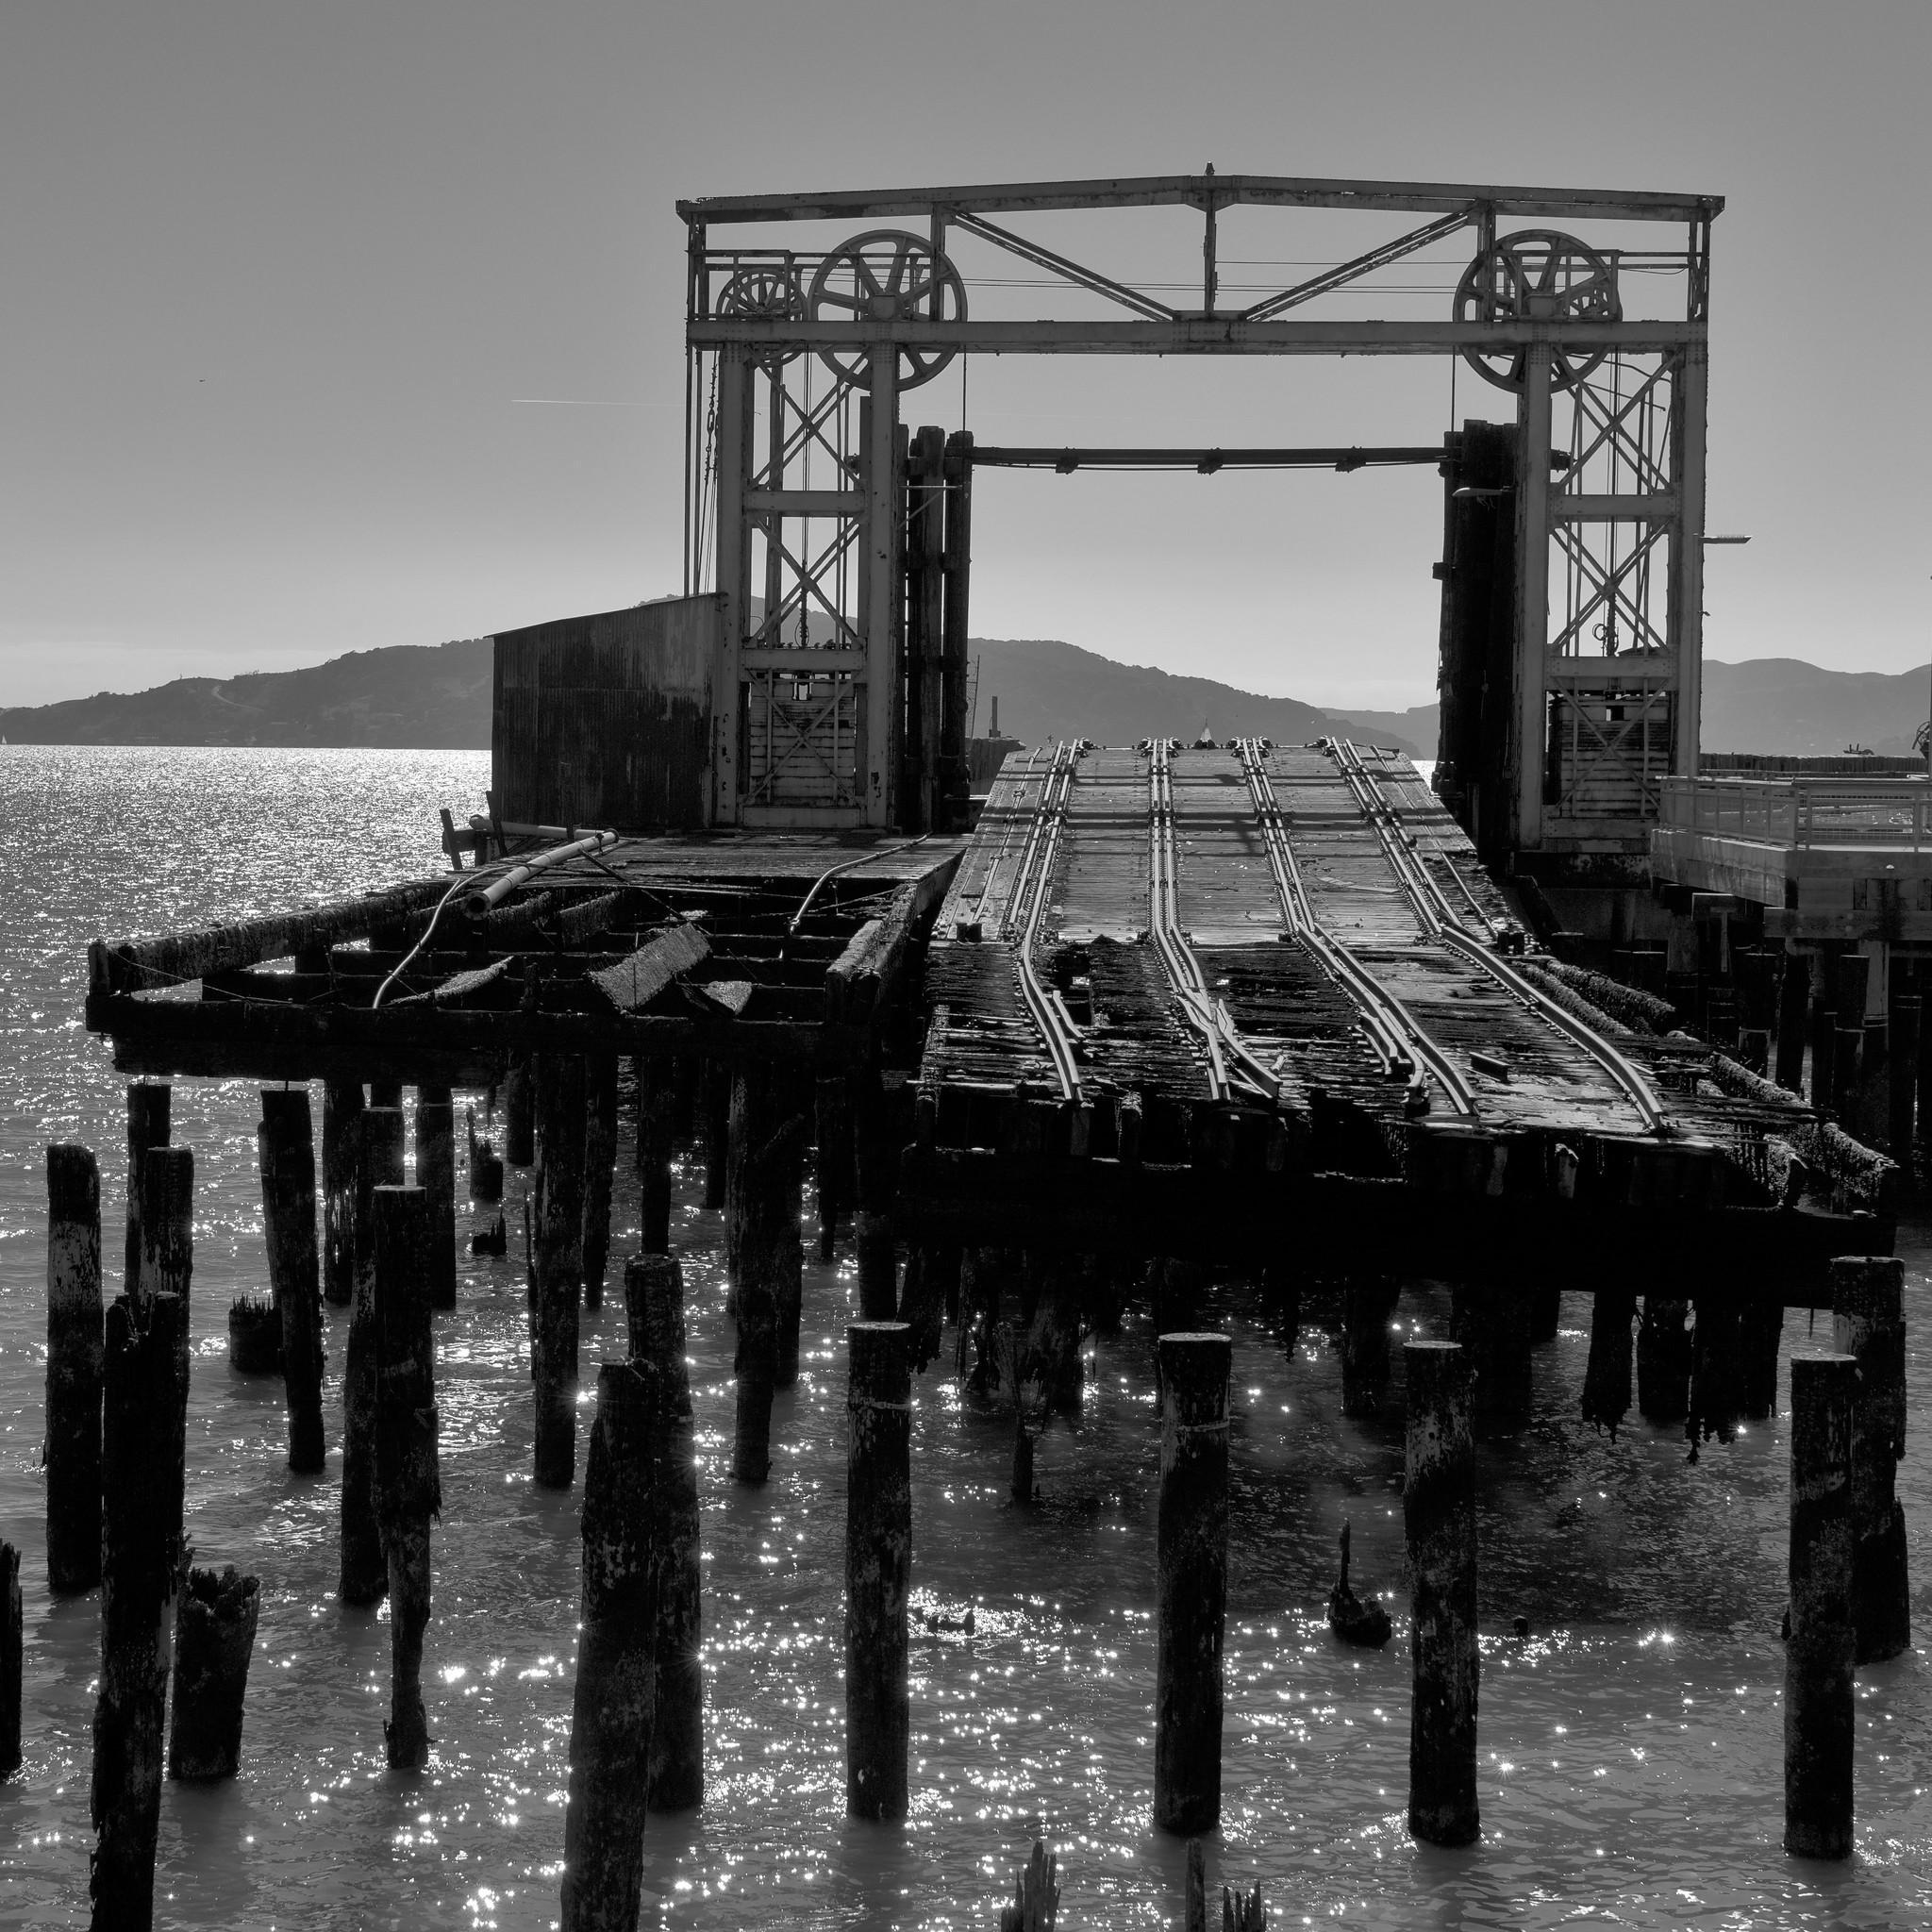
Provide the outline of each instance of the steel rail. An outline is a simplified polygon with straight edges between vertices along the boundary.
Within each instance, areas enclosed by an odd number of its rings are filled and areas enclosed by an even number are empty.
[[[1417,1068],[1427,1070],[1455,1111],[1473,1120],[1478,1111],[1474,1091],[1444,1051],[1417,1022],[1398,997],[1383,987],[1313,915],[1279,804],[1262,759],[1260,740],[1245,740],[1236,742],[1281,903],[1288,935],[1303,943],[1357,1003],[1363,1029],[1389,1073],[1420,1078]]]
[[[1024,1003],[1046,1047],[1063,1098],[1078,1106],[1083,1100],[1074,1033],[1062,1004],[1041,985],[1031,958],[1041,924],[1079,748],[1067,741],[1057,743],[1028,834],[1001,934],[1012,947]],[[1012,913],[1023,899],[1025,903],[1024,918],[1015,932]]]
[[[974,922],[980,922],[984,919],[986,904],[1009,846],[1018,814],[1010,810],[1007,812],[1000,844],[974,903]],[[1028,780],[1035,776],[1035,768],[1042,747],[1035,745],[1027,754],[1024,774]]]
[[[1596,1061],[1642,1119],[1649,1132],[1665,1137],[1673,1132],[1657,1091],[1643,1074],[1609,1040],[1564,1008],[1469,931],[1437,879],[1416,855],[1398,808],[1391,805],[1352,741],[1331,740],[1326,741],[1364,814],[1370,820],[1426,937],[1442,941],[1474,964]]]
[[[1224,1004],[1212,996],[1179,921],[1178,865],[1174,841],[1171,758],[1172,741],[1158,738],[1150,741],[1150,934],[1163,960],[1172,989],[1186,1017],[1204,1041],[1208,1057],[1210,1092],[1216,1100],[1225,1100],[1238,1081],[1271,1102],[1279,1097],[1280,1080],[1242,1041]]]

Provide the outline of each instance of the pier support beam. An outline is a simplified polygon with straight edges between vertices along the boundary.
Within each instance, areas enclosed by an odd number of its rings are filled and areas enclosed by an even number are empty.
[[[1613,1440],[1630,1407],[1632,1391],[1632,1324],[1636,1312],[1636,1297],[1625,1290],[1599,1290],[1594,1293],[1589,1351],[1582,1399],[1582,1419],[1597,1429],[1607,1429]]]
[[[814,1106],[815,1171],[820,1257],[823,1263],[833,1259],[838,1226],[849,1212],[852,1179],[852,1125],[847,1077],[842,1074],[819,1074],[815,1082]]]
[[[45,1150],[48,1195],[46,1419],[45,1427],[47,1567],[50,1588],[57,1592],[86,1591],[101,1582],[101,1444],[104,1331],[98,1167],[92,1152],[78,1145],[52,1145]]]
[[[361,1118],[365,1106],[363,1091],[358,1083],[330,1080],[324,1083],[323,1122],[324,1252],[322,1276],[325,1298],[333,1305],[348,1306],[353,1302],[356,1269],[355,1208],[361,1153]]]
[[[24,1606],[20,1581],[20,1552],[12,1544],[0,1541],[0,1778],[10,1777],[23,1763]]]
[[[1856,1641],[1853,1612],[1852,1441],[1857,1363],[1849,1355],[1811,1355],[1793,1357],[1790,1542],[1790,1632],[1787,1640],[1784,1703],[1786,1852],[1800,1856],[1841,1860],[1852,1854],[1855,1712],[1854,1670]]]
[[[1220,1817],[1224,1632],[1227,1557],[1228,1392],[1232,1344],[1223,1333],[1162,1334],[1158,1342],[1163,1395],[1157,1548],[1157,1673],[1154,1823],[1158,1829],[1188,1836],[1215,1828]]]
[[[597,1055],[585,1059],[586,1112],[584,1126],[584,1189],[582,1239],[583,1303],[591,1309],[601,1307],[609,1256],[611,1209],[618,1133],[618,1064],[614,1056]]]
[[[853,1106],[856,1197],[855,1234],[861,1310],[867,1321],[891,1321],[899,1306],[896,1241],[891,1213],[896,1190],[899,1152],[897,1093],[875,1070],[868,1070],[855,1078]]]
[[[270,1283],[280,1318],[281,1363],[285,1385],[290,1470],[312,1474],[324,1471],[326,1452],[322,1408],[324,1345],[317,1248],[316,1168],[308,1089],[264,1089],[260,1092],[262,1117],[258,1128],[258,1147]]]
[[[1645,1292],[1636,1351],[1638,1406],[1642,1415],[1655,1424],[1681,1422],[1688,1414],[1691,1344],[1686,1324],[1689,1304],[1683,1299]]]
[[[730,1116],[735,1081],[732,1069],[725,1063],[713,1059],[702,1063],[698,1090],[698,1124],[704,1160],[704,1208],[709,1211],[726,1208],[730,1160]]]
[[[535,1066],[536,1154],[535,1264],[536,1317],[533,1333],[533,1374],[535,1414],[534,1469],[538,1485],[567,1490],[575,1479],[575,1403],[578,1374],[579,1306],[582,1283],[583,1173],[586,1086],[584,1061],[573,1056],[540,1056]]]
[[[1774,1074],[1776,1084],[1793,1093],[1802,1092],[1806,1037],[1806,1021],[1810,993],[1810,957],[1787,950],[1783,959],[1778,993]]]
[[[1859,1665],[1900,1656],[1909,1645],[1909,1594],[1905,1514],[1895,1493],[1895,1469],[1904,1453],[1907,1409],[1903,1262],[1893,1257],[1845,1258],[1830,1263],[1836,1349],[1856,1358],[1857,1373],[1852,1423],[1850,1507],[1854,1546],[1853,1610]]]
[[[1352,1278],[1344,1286],[1341,1344],[1342,1414],[1349,1418],[1365,1418],[1378,1415],[1387,1402],[1390,1376],[1389,1323],[1399,1291],[1396,1284],[1384,1277]]]
[[[845,1601],[846,1790],[848,1815],[872,1821],[901,1822],[907,1814],[909,1723],[907,1614],[910,1552],[909,1419],[910,1381],[908,1330],[897,1322],[862,1322],[848,1327],[848,1445]]]
[[[639,1923],[653,1720],[653,1628],[650,1536],[654,1511],[650,1426],[655,1391],[646,1372],[631,1364],[605,1363],[599,1371],[597,1409],[590,1442],[582,1514],[582,1608],[573,1707],[561,1903],[561,1932],[630,1932]]]
[[[536,1074],[533,1060],[525,1055],[511,1059],[503,1087],[504,1121],[504,1158],[512,1169],[528,1169],[535,1164],[536,1104]]]
[[[1471,1376],[1468,1357],[1458,1344],[1415,1340],[1404,1347],[1407,1396],[1404,1503],[1405,1530],[1412,1579],[1412,1702],[1409,1767],[1408,1827],[1417,1839],[1442,1845],[1469,1844],[1480,1834],[1476,1774],[1479,1669],[1474,1457],[1471,1417]]]
[[[681,1269],[670,1255],[634,1257],[626,1266],[625,1293],[631,1357],[649,1368],[656,1394],[652,1434],[656,1496],[651,1560],[655,1583],[655,1702],[650,1761],[650,1808],[665,1811],[691,1808],[703,1799],[703,1730],[701,1526],[693,1423],[687,1361]]]
[[[404,1118],[400,1109],[370,1107],[361,1115],[362,1143],[355,1188],[356,1278],[346,1342],[343,1385],[344,1409],[339,1601],[345,1606],[370,1606],[381,1601],[389,1578],[376,1506],[376,1438],[380,1341],[375,1297],[375,1192],[378,1187],[399,1187],[405,1180]]]
[[[637,1166],[640,1179],[642,1252],[650,1256],[669,1253],[676,1104],[674,1063],[671,1059],[640,1058],[634,1062],[638,1101]]]
[[[427,1220],[427,1295],[429,1307],[446,1310],[458,1307],[454,1106],[450,1088],[425,1085],[417,1089],[415,1180],[425,1192]]]
[[[375,1484],[378,1524],[386,1561],[391,1622],[391,1717],[384,1727],[388,1765],[392,1769],[421,1769],[428,1760],[429,1740],[421,1686],[421,1665],[430,1608],[432,1518],[440,1513],[441,1500],[429,1287],[433,1270],[431,1205],[422,1188],[383,1187],[375,1194],[375,1298],[379,1342]]]

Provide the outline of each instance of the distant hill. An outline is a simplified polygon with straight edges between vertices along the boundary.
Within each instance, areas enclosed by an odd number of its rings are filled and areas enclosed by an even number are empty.
[[[315,667],[287,672],[248,674],[229,679],[184,678],[133,695],[105,693],[42,707],[0,709],[0,736],[15,743],[280,746],[287,747],[488,748],[490,733],[492,656],[491,639],[457,641],[434,647],[398,646],[349,654]]]
[[[318,667],[219,679],[185,677],[134,695],[107,693],[38,708],[0,708],[0,736],[15,743],[487,748],[491,738],[491,640],[479,638],[430,647],[392,647],[345,655]],[[1192,738],[1207,724],[1218,738],[1244,733],[1302,740],[1343,727],[1340,721],[1293,699],[1263,697],[1207,679],[1122,664],[1063,642],[986,641],[970,646],[981,665],[978,731],[990,730],[991,695],[1000,696],[1002,729],[1023,737],[1075,732],[1107,742],[1130,742],[1158,732]],[[1406,750],[1422,748],[1379,727],[1371,735]]]
[[[0,709],[0,736],[15,743],[488,748],[492,648],[488,638],[350,653],[317,667],[218,679],[187,677],[135,694],[104,694],[42,707]],[[995,697],[1003,732],[1026,741],[1063,732],[1123,744],[1158,733],[1191,739],[1206,727],[1218,738],[1258,734],[1291,742],[1337,731],[1428,758],[1436,751],[1438,708],[1433,703],[1399,711],[1328,711],[1291,698],[1263,696],[1208,678],[1125,664],[1060,641],[986,641],[969,647],[978,665],[976,733],[989,734]],[[1790,658],[1734,662],[1706,660],[1702,742],[1707,751],[1831,754],[1852,745],[1903,755],[1932,705],[1932,666],[1899,675],[1830,671]]]

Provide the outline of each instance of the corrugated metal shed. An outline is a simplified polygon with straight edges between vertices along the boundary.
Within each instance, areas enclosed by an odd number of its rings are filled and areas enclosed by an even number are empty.
[[[696,829],[706,823],[711,719],[711,676],[722,620],[717,597],[703,596],[670,600],[502,632],[496,635],[491,737],[493,791],[498,814],[506,821],[608,826],[631,832]]]

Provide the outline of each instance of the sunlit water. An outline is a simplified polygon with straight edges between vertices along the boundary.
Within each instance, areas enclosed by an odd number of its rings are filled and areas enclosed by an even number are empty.
[[[1909,1925],[1932,1922],[1932,1714],[1922,1649],[1859,1676],[1858,1857],[1840,1870],[1790,1861],[1781,1851],[1780,1674],[1788,1442],[1777,1422],[1688,1464],[1679,1436],[1637,1424],[1611,1445],[1577,1421],[1588,1305],[1569,1300],[1560,1339],[1538,1352],[1535,1424],[1482,1451],[1482,1842],[1456,1854],[1416,1848],[1404,1831],[1407,1653],[1343,1650],[1322,1621],[1338,1526],[1354,1520],[1357,1585],[1400,1591],[1400,1422],[1342,1422],[1333,1345],[1316,1331],[1287,1359],[1237,1284],[1220,1287],[1237,1365],[1224,1827],[1208,1846],[1210,1877],[1260,1877],[1275,1925]],[[681,1174],[676,1226],[690,1304],[704,1500],[709,1796],[697,1814],[652,1821],[645,1844],[646,1924],[984,1927],[1035,1831],[1061,1848],[1064,1925],[1177,1924],[1181,1848],[1150,1831],[1156,1422],[1144,1319],[1099,1344],[1086,1413],[1040,1444],[1041,1507],[1017,1513],[1005,1501],[1011,1424],[933,1372],[919,1384],[914,1426],[914,1572],[918,1608],[977,1607],[975,1635],[914,1637],[912,1818],[903,1831],[855,1826],[841,1817],[842,1326],[856,1307],[851,1258],[808,1270],[805,1372],[777,1407],[774,1479],[753,1491],[726,1480],[731,1333],[724,1315],[717,1224]],[[239,1780],[214,1790],[166,1789],[160,1843],[161,1924],[192,1926],[548,1926],[556,1917],[578,1578],[575,1499],[533,1489],[522,1260],[462,1261],[460,1308],[438,1319],[443,1498],[425,1675],[435,1756],[421,1775],[384,1769],[387,1624],[333,1602],[337,1479],[287,1474],[279,1385],[230,1374],[224,1322],[233,1293],[264,1285],[249,1088],[181,1082],[175,1132],[198,1159],[188,1517],[200,1558],[256,1572],[264,1596]],[[80,1024],[84,941],[195,924],[439,869],[434,808],[475,803],[486,767],[475,754],[0,750],[0,819],[10,873],[0,947],[0,1532],[25,1549],[26,1766],[0,1790],[0,1923],[84,1924],[96,1602],[48,1599],[39,1460],[44,1362],[42,1146],[76,1137],[100,1152],[109,1284],[117,1277],[125,1174],[122,1083]],[[1911,1434],[1903,1474],[1920,1631],[1932,1621],[1925,1351],[1913,1347]],[[1928,1229],[1903,1232],[1914,1336],[1927,1315]],[[1447,1295],[1411,1283],[1398,1312],[1406,1332],[1442,1333]],[[585,1321],[585,1362],[621,1349],[622,1316],[609,1305]],[[617,1254],[637,1228],[636,1184],[620,1172]],[[329,1309],[331,1370],[342,1363],[342,1312]]]

